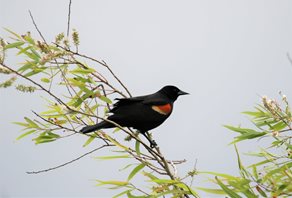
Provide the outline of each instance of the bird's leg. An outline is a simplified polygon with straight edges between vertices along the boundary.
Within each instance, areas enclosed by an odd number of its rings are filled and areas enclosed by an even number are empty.
[[[149,133],[147,132],[141,132],[146,138],[150,143],[150,147],[153,148],[157,146],[157,142],[156,144],[155,140],[151,139]]]

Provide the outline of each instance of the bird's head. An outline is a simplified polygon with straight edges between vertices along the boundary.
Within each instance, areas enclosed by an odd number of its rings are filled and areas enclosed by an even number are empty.
[[[174,101],[178,98],[178,96],[182,95],[186,95],[190,93],[185,92],[174,86],[170,85],[169,85],[167,86],[166,86],[159,90],[159,92],[165,95],[170,99]]]

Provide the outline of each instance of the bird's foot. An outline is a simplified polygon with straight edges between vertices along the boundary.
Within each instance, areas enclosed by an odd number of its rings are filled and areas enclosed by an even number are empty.
[[[155,140],[151,140],[150,145],[151,148],[153,148],[157,147],[157,142],[156,144]]]

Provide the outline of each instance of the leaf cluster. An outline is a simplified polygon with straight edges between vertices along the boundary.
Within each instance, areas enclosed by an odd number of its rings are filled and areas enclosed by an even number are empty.
[[[233,176],[225,174],[213,173],[208,173],[216,176],[214,182],[222,189],[213,189],[199,188],[209,193],[216,193],[214,194],[224,193],[232,197],[286,197],[292,196],[292,158],[291,131],[292,133],[291,122],[292,118],[289,104],[285,95],[281,95],[282,97],[281,103],[279,103],[274,99],[270,99],[265,96],[262,99],[262,103],[256,106],[254,111],[247,111],[242,113],[248,115],[255,127],[253,128],[245,128],[227,125],[224,127],[238,134],[231,143],[232,144],[253,139],[261,140],[262,138],[266,138],[269,143],[269,147],[263,148],[256,152],[248,153],[249,156],[256,157],[258,162],[245,166],[243,164],[236,146],[235,147],[237,158],[240,176]]]

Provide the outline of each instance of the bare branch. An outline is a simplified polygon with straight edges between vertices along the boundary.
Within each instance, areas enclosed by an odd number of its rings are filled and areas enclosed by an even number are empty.
[[[69,37],[70,27],[71,12],[71,8],[72,0],[69,0],[68,12],[68,16],[67,29],[67,37]]]
[[[79,160],[84,157],[101,149],[105,147],[111,146],[115,146],[114,145],[106,144],[108,145],[103,145],[88,152],[72,160],[60,165],[50,168],[42,170],[36,171],[29,171],[25,173],[30,174],[37,174],[46,172],[50,171],[63,167],[76,161]]]
[[[44,37],[38,27],[31,12],[29,9],[29,11],[30,17],[32,21],[34,26],[39,34],[46,45],[48,45]]]

